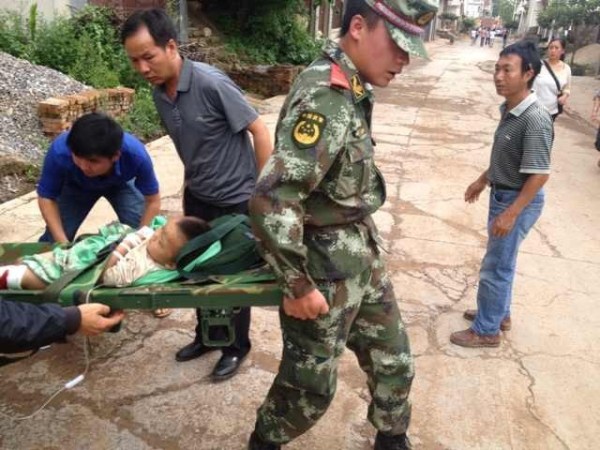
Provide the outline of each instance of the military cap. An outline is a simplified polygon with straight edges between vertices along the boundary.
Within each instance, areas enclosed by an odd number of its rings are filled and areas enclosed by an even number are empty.
[[[422,39],[422,34],[424,31],[424,27],[432,21],[438,9],[438,0],[364,0],[373,10],[385,20],[385,24],[391,36],[398,46],[410,54],[426,58],[427,54]]]

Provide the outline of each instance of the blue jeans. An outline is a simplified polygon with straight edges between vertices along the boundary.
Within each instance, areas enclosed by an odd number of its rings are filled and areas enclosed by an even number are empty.
[[[478,312],[471,329],[481,335],[497,335],[503,318],[510,317],[512,290],[518,252],[520,245],[541,214],[544,202],[544,193],[542,188],[531,202],[521,213],[516,220],[513,228],[507,236],[501,238],[492,236],[491,231],[493,223],[496,217],[506,210],[519,194],[519,191],[503,190],[492,188],[490,195],[490,201],[488,221],[488,245],[480,270],[480,278],[477,297]]]
[[[63,228],[69,241],[73,240],[78,229],[92,208],[101,197],[105,197],[116,213],[119,221],[134,228],[138,228],[144,208],[144,196],[135,186],[133,180],[125,184],[101,191],[87,191],[78,186],[71,184],[65,184],[57,201]],[[44,233],[39,239],[40,242],[55,242],[47,227]]]

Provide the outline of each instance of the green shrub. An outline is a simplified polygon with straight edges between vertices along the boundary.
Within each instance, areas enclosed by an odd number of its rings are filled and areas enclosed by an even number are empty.
[[[75,61],[73,65],[67,69],[69,75],[83,83],[99,88],[104,88],[119,86],[119,74],[110,66],[111,62],[110,60],[103,58],[97,47],[97,43],[92,36],[85,33],[79,37],[78,44],[75,50]]]
[[[440,14],[439,15],[438,17],[442,20],[454,21],[458,19],[458,17],[456,14],[449,12],[444,12]]]
[[[31,52],[30,59],[33,63],[46,66],[65,73],[69,73],[69,68],[75,64],[78,52],[78,47],[79,43],[72,23],[68,18],[60,17],[51,22],[41,22],[38,26],[35,41],[31,43]]]
[[[19,58],[27,57],[29,43],[29,39],[27,35],[27,30],[26,23],[22,16],[17,13],[4,11],[0,13],[0,50]]]
[[[321,43],[312,38],[308,32],[305,18],[307,14],[302,2],[295,0],[253,0],[243,2],[247,7],[241,7],[238,1],[230,1],[208,2],[210,13],[224,35],[229,49],[237,54],[246,62],[271,64],[277,63],[306,64],[312,61],[318,54]]]
[[[476,27],[476,22],[474,18],[468,17],[464,17],[462,21],[462,26],[461,31],[464,32],[468,32],[472,29]]]
[[[134,104],[127,115],[118,120],[124,129],[133,134],[143,141],[149,141],[158,138],[165,134],[162,128],[160,120],[152,98],[152,92],[149,86],[137,88]]]

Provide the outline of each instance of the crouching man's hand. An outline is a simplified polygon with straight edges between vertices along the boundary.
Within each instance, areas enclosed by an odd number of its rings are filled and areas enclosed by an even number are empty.
[[[107,331],[120,322],[124,317],[124,311],[115,311],[111,312],[110,308],[106,305],[94,303],[88,303],[90,304],[79,305],[78,308],[81,314],[81,322],[78,331],[80,333],[87,336],[94,336],[106,331]]]

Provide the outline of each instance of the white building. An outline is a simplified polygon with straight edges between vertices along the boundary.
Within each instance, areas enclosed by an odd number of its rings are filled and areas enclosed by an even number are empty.
[[[447,13],[451,13],[455,15],[460,17],[461,15],[462,8],[464,8],[464,0],[448,0],[442,4],[443,11],[439,11],[442,12]]]
[[[472,18],[479,18],[483,14],[484,6],[484,0],[466,0],[465,7],[465,16]]]
[[[543,9],[543,4],[542,0],[520,0],[515,9],[515,19],[519,21],[518,33],[525,33],[532,28],[538,27],[537,19],[538,15]]]

